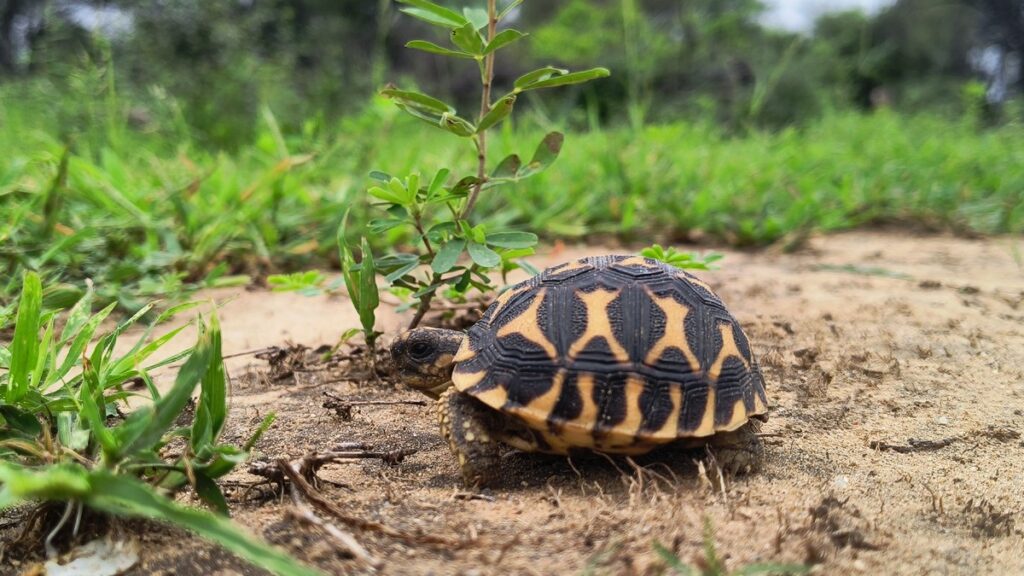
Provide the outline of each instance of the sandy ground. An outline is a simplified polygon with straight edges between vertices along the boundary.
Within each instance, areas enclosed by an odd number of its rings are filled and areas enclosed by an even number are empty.
[[[391,385],[331,381],[321,373],[303,373],[277,382],[265,374],[266,364],[247,356],[228,360],[233,378],[232,419],[225,439],[238,441],[270,410],[279,418],[258,447],[258,456],[274,458],[327,450],[341,442],[362,442],[382,450],[417,450],[395,466],[372,459],[325,466],[321,473],[324,495],[347,513],[406,531],[446,537],[452,544],[419,544],[361,529],[352,533],[382,564],[382,574],[661,574],[667,569],[652,547],[657,542],[698,567],[704,556],[704,525],[711,526],[716,549],[731,571],[759,562],[805,563],[821,574],[1024,574],[1024,268],[1022,239],[967,239],[858,232],[818,238],[797,254],[725,252],[720,271],[698,273],[714,287],[743,325],[765,370],[773,412],[763,430],[768,456],[763,471],[744,477],[720,476],[705,453],[667,450],[637,459],[566,458],[510,453],[504,485],[471,496],[463,491],[455,464],[427,407],[400,405],[359,407],[347,422],[323,405],[325,391],[352,400],[418,400],[418,394]],[[225,354],[293,342],[314,346],[333,343],[341,330],[358,323],[342,299],[243,291],[211,293],[210,298],[233,297],[221,310]],[[285,501],[244,502],[239,488],[230,491],[235,518],[258,534],[331,573],[365,573],[370,569],[331,547],[319,532],[296,524]],[[229,555],[177,531],[149,528],[143,534],[142,561],[130,573],[260,573]],[[609,249],[558,247],[536,262],[547,265]],[[382,323],[393,333],[406,318],[388,311]],[[228,479],[242,484],[259,479],[241,470]],[[20,571],[7,559],[0,572]]]

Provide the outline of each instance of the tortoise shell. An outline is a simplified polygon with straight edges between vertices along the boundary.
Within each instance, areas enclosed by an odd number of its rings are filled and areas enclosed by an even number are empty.
[[[473,396],[494,409],[517,418],[544,437],[547,451],[563,452],[576,446],[614,452],[636,452],[681,438],[703,437],[741,427],[750,417],[765,415],[768,405],[763,379],[742,329],[709,286],[691,274],[655,260],[622,255],[585,258],[550,268],[504,292],[473,327],[456,355],[452,382],[458,391]]]

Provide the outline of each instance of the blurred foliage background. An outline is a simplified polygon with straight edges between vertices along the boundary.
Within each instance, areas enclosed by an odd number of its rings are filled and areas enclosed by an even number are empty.
[[[573,115],[577,121],[632,122],[711,117],[732,131],[755,126],[777,127],[805,123],[837,108],[869,109],[887,105],[906,112],[928,108],[956,114],[978,106],[998,119],[1007,101],[1024,86],[1024,5],[1018,0],[899,0],[871,16],[855,10],[821,15],[809,31],[788,32],[761,25],[766,6],[757,0],[561,0],[523,3],[512,22],[534,36],[499,65],[499,85],[536,66],[550,64],[576,69],[604,65],[616,72],[612,79],[535,103],[551,115]],[[386,81],[410,80],[426,91],[469,103],[476,70],[402,47],[408,39],[430,35],[424,23],[401,16],[388,0],[241,0],[202,2],[195,0],[6,0],[0,12],[0,70],[6,83],[31,80],[41,89],[63,94],[83,90],[83,69],[112,60],[122,95],[136,104],[131,119],[144,126],[156,121],[155,112],[171,98],[196,137],[213,146],[236,147],[251,140],[263,104],[271,107],[283,127],[296,127],[318,113],[330,119],[357,113]],[[69,131],[78,128],[74,110],[62,110]]]
[[[526,0],[510,17],[510,24],[531,34],[497,58],[496,94],[501,94],[519,74],[542,65],[611,68],[611,78],[525,97],[492,143],[494,158],[534,145],[547,130],[567,131],[566,149],[552,169],[507,194],[484,196],[477,214],[494,230],[529,230],[547,238],[612,235],[625,240],[697,241],[706,238],[738,245],[797,244],[810,233],[881,222],[974,234],[1024,232],[1024,0],[896,0],[869,14],[858,11],[825,12],[799,32],[766,26],[766,4],[757,0]],[[365,193],[370,169],[431,174],[440,166],[473,165],[473,153],[442,132],[408,119],[375,93],[388,82],[423,90],[471,110],[480,101],[474,64],[403,48],[414,37],[445,43],[430,26],[401,14],[390,0],[4,0],[0,5],[0,242],[0,316],[11,309],[23,269],[39,270],[47,283],[95,281],[97,297],[135,310],[148,298],[243,280],[233,276],[338,265],[333,234],[347,208],[355,237],[373,217]],[[411,233],[398,229],[371,236],[374,244],[402,250]]]

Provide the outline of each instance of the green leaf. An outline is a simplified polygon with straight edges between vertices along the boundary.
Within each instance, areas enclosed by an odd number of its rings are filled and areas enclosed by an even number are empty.
[[[367,238],[363,237],[361,241],[362,260],[359,275],[359,314],[364,333],[369,334],[373,331],[375,324],[375,311],[379,304],[379,293],[375,278],[376,274],[372,250]]]
[[[476,26],[472,22],[468,22],[464,25],[451,31],[451,39],[452,43],[467,52],[476,56],[482,55],[485,47],[485,43],[484,39],[478,31]]]
[[[369,187],[368,193],[372,196],[383,201],[394,204],[402,204],[404,201],[404,195],[397,194],[392,190],[383,188],[378,186]]]
[[[257,428],[245,443],[242,448],[243,452],[249,453],[262,436],[270,427],[276,419],[276,414],[272,412],[266,415]]]
[[[412,6],[415,8],[403,8],[401,11],[427,22],[451,28],[457,28],[463,26],[468,22],[466,18],[456,12],[433,3],[426,0],[398,0],[398,2]]]
[[[79,391],[79,414],[86,422],[92,435],[97,441],[108,459],[115,461],[119,458],[121,447],[114,435],[105,425],[105,411],[100,408],[104,406],[101,386],[94,365],[90,362],[85,362],[83,373],[83,384]]]
[[[529,86],[537,82],[551,78],[551,76],[568,74],[569,70],[548,66],[530,72],[523,75],[516,79],[514,83],[514,87],[517,92],[525,89]]]
[[[68,284],[63,283],[61,284],[49,285],[43,290],[42,297],[42,305],[43,309],[52,310],[63,310],[72,307],[83,297],[83,293],[78,287]]]
[[[509,13],[523,2],[525,0],[513,0],[499,13],[497,18],[500,21],[507,17]]]
[[[512,43],[528,35],[517,30],[511,29],[506,29],[496,35],[487,45],[484,50],[484,54],[486,55]]]
[[[465,239],[454,239],[441,246],[436,253],[433,261],[430,266],[435,274],[442,274],[448,272],[455,266],[466,245]]]
[[[194,354],[204,354],[207,360],[206,368],[200,381],[200,394],[198,399],[191,440],[192,451],[197,452],[206,446],[214,444],[219,436],[225,422],[227,413],[226,396],[226,378],[222,357],[222,341],[218,318],[215,312],[211,315],[209,326],[203,330]],[[198,428],[200,434],[195,434]]]
[[[152,488],[133,478],[118,476],[106,470],[93,470],[86,478],[79,480],[89,487],[82,499],[89,506],[119,516],[139,517],[170,522],[187,529],[219,545],[259,567],[281,576],[323,576],[319,572],[303,565],[288,555],[244,532],[229,520],[205,511],[183,506],[155,492]]]
[[[487,10],[483,8],[475,7],[470,7],[463,7],[462,12],[466,19],[474,25],[478,29],[484,28],[488,25],[489,17]]]
[[[384,183],[386,183],[390,181],[392,177],[390,174],[378,170],[374,170],[368,174],[369,178]]]
[[[501,257],[495,252],[484,245],[474,242],[470,242],[468,246],[468,251],[471,258],[478,265],[485,268],[492,268],[501,264]]]
[[[600,78],[608,77],[611,73],[605,68],[594,68],[588,70],[559,75],[554,75],[545,79],[519,86],[517,79],[516,91],[527,90],[532,90],[562,86],[582,83]]]
[[[42,433],[42,427],[37,417],[33,414],[24,411],[12,405],[0,405],[0,414],[10,427],[28,436],[35,437]]]
[[[445,114],[441,116],[440,127],[441,127],[459,136],[466,137],[473,136],[476,132],[476,127],[469,121],[457,116]]]
[[[68,318],[63,329],[60,333],[60,345],[66,344],[88,323],[92,309],[92,301],[95,294],[90,284],[85,292],[68,314]]]
[[[486,231],[483,224],[479,224],[471,228],[468,227],[468,222],[462,220],[467,224],[463,227],[467,237],[472,241],[483,245],[486,241]]]
[[[416,91],[401,90],[393,88],[386,88],[380,92],[383,95],[407,106],[440,114],[453,114],[457,111],[452,107],[438,99]]]
[[[210,332],[205,332],[200,336],[199,341],[179,371],[172,387],[156,401],[152,405],[140,407],[130,414],[124,423],[114,430],[124,454],[130,455],[140,451],[152,449],[171,428],[188,403],[195,388],[209,371],[214,352]]]
[[[81,422],[76,412],[65,411],[57,413],[57,422],[58,438],[63,446],[79,452],[83,451],[88,446],[89,434],[88,430],[82,427]]]
[[[512,112],[514,104],[517,97],[513,94],[504,97],[496,103],[480,121],[476,129],[477,133],[482,132],[493,126],[504,119]]]
[[[503,232],[490,234],[486,235],[486,243],[489,245],[502,248],[517,249],[530,248],[534,246],[538,243],[538,235],[527,232]]]
[[[410,192],[409,187],[405,186],[401,180],[396,177],[391,180],[388,185],[391,192],[400,199],[399,204],[408,205],[413,202],[415,191]]]
[[[447,179],[450,173],[450,170],[446,168],[441,168],[435,175],[428,188],[427,195],[427,199],[430,200],[443,190],[443,186]]]
[[[41,308],[42,290],[40,278],[35,272],[27,272],[24,276],[21,297],[15,322],[15,330],[11,347],[11,358],[8,385],[2,392],[3,399],[9,403],[15,403],[23,397],[28,390],[30,375],[37,363],[39,351],[39,332],[41,317]]]
[[[391,284],[416,269],[420,264],[420,260],[417,255],[409,254],[397,254],[392,256],[396,263],[391,267],[392,271],[387,274],[384,278]],[[378,264],[379,269],[386,270],[383,258]]]
[[[201,472],[196,471],[194,474],[196,483],[194,487],[197,495],[205,504],[219,514],[226,517],[230,516],[228,504],[219,487],[215,481]]]
[[[525,178],[541,172],[551,165],[558,157],[564,141],[564,135],[559,132],[552,132],[547,134],[537,148],[532,158],[528,164],[519,170],[517,176],[520,178]]]
[[[378,235],[397,227],[406,224],[406,221],[394,218],[390,218],[388,219],[373,219],[369,221],[367,225],[372,234]]]
[[[511,179],[516,177],[516,175],[522,164],[520,157],[516,154],[511,154],[503,159],[494,170],[492,174],[493,178],[506,178]]]
[[[0,461],[0,502],[7,505],[24,503],[35,500],[60,500],[77,499],[89,493],[91,486],[87,471],[78,464],[57,464],[44,467],[40,470],[23,467],[11,462]]]
[[[427,41],[419,40],[413,40],[405,44],[405,47],[419,50],[431,53],[448,56],[471,59],[475,59],[475,55],[462,51],[449,49]]]

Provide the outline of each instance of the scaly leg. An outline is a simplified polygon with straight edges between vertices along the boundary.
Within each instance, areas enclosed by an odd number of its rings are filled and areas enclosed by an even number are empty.
[[[498,415],[491,409],[472,397],[460,393],[450,388],[439,397],[438,408],[441,432],[458,460],[465,484],[470,487],[481,487],[489,485],[500,477],[500,447],[495,436],[495,420]]]
[[[763,442],[757,434],[760,429],[760,422],[753,420],[733,432],[718,432],[708,440],[708,444],[722,469],[733,474],[753,473],[760,470],[764,455],[764,449]]]

